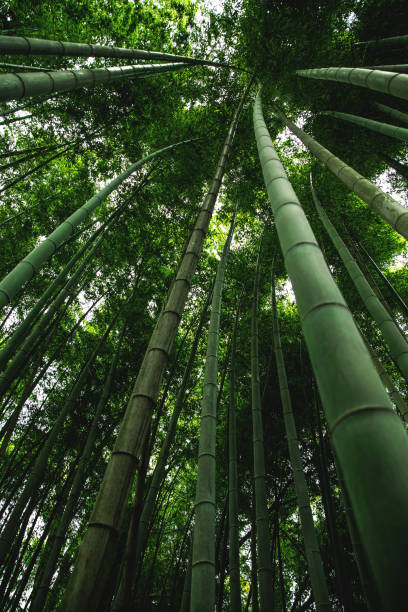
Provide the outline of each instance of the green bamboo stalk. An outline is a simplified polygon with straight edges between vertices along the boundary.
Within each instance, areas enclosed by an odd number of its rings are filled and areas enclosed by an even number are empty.
[[[334,111],[325,111],[318,114],[329,116],[344,120],[362,127],[402,141],[408,141],[408,129],[365,118],[350,114]],[[408,122],[408,115],[406,115],[406,119]],[[397,113],[400,111],[395,111],[393,112]],[[404,115],[404,112],[399,114]],[[394,109],[390,109],[392,112]]]
[[[82,489],[86,476],[86,469],[93,450],[98,431],[98,426],[100,418],[109,398],[114,374],[119,358],[119,354],[127,325],[125,321],[120,332],[115,353],[108,370],[101,395],[97,405],[85,445],[81,455],[76,473],[73,482],[65,507],[55,533],[51,535],[53,542],[52,546],[47,556],[47,561],[40,580],[36,596],[30,608],[30,612],[40,612],[44,609],[45,603],[57,562],[66,537],[67,530],[73,518],[75,511],[75,507]]]
[[[43,476],[47,465],[49,456],[67,416],[72,410],[75,402],[85,382],[89,369],[110,332],[115,324],[120,312],[119,310],[114,316],[103,334],[92,351],[81,371],[73,387],[49,433],[41,451],[33,467],[25,485],[18,498],[3,530],[0,535],[0,563],[3,563],[12,542],[19,527],[21,513],[27,504],[32,505],[35,500],[35,494],[42,481]]]
[[[401,35],[397,36],[375,39],[376,40],[361,41],[353,43],[356,46],[361,46],[363,45],[367,47],[388,46],[408,46],[408,35]]]
[[[49,55],[79,57],[96,57],[126,59],[156,60],[174,62],[180,62],[221,67],[236,68],[227,64],[199,59],[167,53],[142,50],[130,48],[130,49],[111,46],[82,43],[65,42],[42,39],[30,38],[14,36],[0,36],[0,54],[15,55]]]
[[[386,105],[375,102],[374,105],[375,107],[389,116],[393,119],[397,120],[403,123],[408,123],[408,114],[400,111],[396,109],[390,107]]]
[[[259,154],[269,198],[275,215],[275,222],[286,265],[296,298],[303,331],[325,411],[332,444],[341,468],[364,550],[377,584],[384,609],[391,612],[399,608],[406,592],[406,567],[408,563],[408,536],[405,528],[408,509],[408,440],[402,422],[392,409],[389,399],[343,298],[332,278],[304,213],[276,153],[263,118],[259,93],[254,106],[254,125]]]
[[[95,585],[108,579],[113,558],[112,553],[116,546],[121,520],[127,501],[128,492],[138,463],[146,434],[150,425],[151,417],[159,392],[161,380],[178,327],[204,240],[207,231],[231,149],[241,109],[252,84],[251,78],[241,98],[235,113],[225,141],[215,174],[198,216],[168,295],[167,302],[160,314],[148,346],[131,395],[94,508],[88,528],[81,545],[73,574],[67,588],[63,609],[70,612],[76,612],[80,608],[86,607],[89,612],[100,609],[100,593]]]
[[[42,67],[30,66],[17,64],[7,63],[1,62],[0,65],[1,68],[9,68],[13,70],[15,69],[27,71],[41,71],[48,72],[53,70],[48,68]]]
[[[137,563],[143,555],[147,544],[149,523],[150,523],[161,485],[164,479],[169,455],[176,431],[178,420],[184,405],[185,395],[201,335],[206,319],[208,309],[213,291],[213,283],[208,292],[207,297],[195,335],[188,360],[179,389],[170,422],[167,428],[166,436],[161,448],[146,497],[144,502],[139,524],[135,549],[135,557]]]
[[[328,68],[324,68],[301,70],[297,70],[296,74],[303,77],[316,79],[329,80],[360,86],[376,91],[389,94],[404,99],[408,99],[408,75],[399,73],[377,70],[372,70],[365,68],[333,67]]]
[[[289,120],[280,109],[273,105],[274,110],[289,128],[319,160],[325,164],[345,185],[357,195],[399,233],[406,238],[408,238],[408,213],[407,209],[377,187],[320,144]]]
[[[29,170],[19,175],[8,182],[0,189],[0,194],[9,189],[31,175],[36,172],[40,169],[46,166],[52,161],[64,155],[70,150],[73,149],[73,150],[81,143],[77,142],[67,146],[63,150],[58,152],[46,159],[42,161],[38,164]]]
[[[182,598],[180,608],[180,612],[189,612],[190,604],[191,581],[192,569],[192,545],[190,544],[188,556],[188,562],[185,575],[183,586]]]
[[[20,349],[8,365],[6,369],[0,376],[0,397],[2,397],[15,379],[19,374],[26,363],[31,359],[36,342],[40,339],[48,325],[72,290],[75,290],[75,286],[83,272],[92,260],[93,256],[99,247],[104,238],[102,234],[64,287],[58,294],[42,317],[27,336]],[[114,221],[115,217],[110,220],[110,224]]]
[[[185,63],[175,63],[112,67],[91,69],[87,68],[76,70],[61,70],[46,72],[38,72],[6,73],[0,74],[0,101],[20,100],[27,97],[63,91],[70,91],[84,87],[92,87],[104,83],[108,83],[123,78],[136,77],[146,74],[155,74],[182,69],[192,64]]]
[[[253,291],[251,326],[251,373],[252,407],[253,449],[253,457],[255,492],[256,529],[257,555],[257,567],[259,584],[260,606],[261,612],[266,612],[273,609],[273,596],[272,563],[270,551],[270,535],[267,503],[266,480],[261,398],[260,389],[258,335],[258,294],[261,259],[261,240],[258,253]]]
[[[218,351],[222,296],[225,273],[235,223],[236,211],[236,205],[229,231],[218,266],[211,305],[211,310],[204,375],[203,392],[201,404],[201,414],[198,459],[195,510],[195,521],[193,533],[193,544],[191,598],[190,612],[213,612],[216,600],[215,591],[215,484],[216,462],[215,454],[216,442],[216,411],[218,387],[217,381],[218,373]]]
[[[229,456],[228,487],[229,509],[228,513],[229,519],[229,564],[230,586],[230,610],[233,612],[241,612],[241,594],[240,577],[239,552],[238,497],[237,445],[236,418],[235,385],[235,362],[237,331],[240,309],[240,303],[238,303],[234,324],[231,357],[230,386],[230,399],[228,415],[228,448]]]
[[[408,73],[408,64],[399,64],[395,65],[383,65],[369,66],[366,68],[384,71],[388,71],[398,73]]]
[[[376,368],[383,383],[396,407],[398,413],[405,422],[408,422],[408,407],[405,401],[404,401],[384,367],[362,331],[360,327],[358,328]]]
[[[22,260],[0,283],[0,307],[9,303],[21,288],[40,268],[55,252],[58,247],[72,234],[74,229],[85,219],[89,216],[98,205],[106,199],[108,195],[114,191],[127,178],[137,169],[152,159],[165,152],[183,144],[191,143],[191,140],[186,140],[165,147],[137,161],[113,180],[70,216],[55,230]]]
[[[366,279],[360,267],[341,238],[322,207],[312,183],[312,176],[310,176],[310,185],[313,200],[320,219],[330,237],[342,260],[355,287],[356,288],[368,311],[376,323],[383,337],[389,348],[391,354],[407,382],[408,382],[408,344],[403,334]]]
[[[0,352],[0,369],[3,368],[19,347],[22,341],[26,339],[30,329],[40,313],[61,285],[65,282],[65,278],[73,267],[81,258],[95,241],[105,230],[109,230],[113,221],[118,219],[133,198],[144,186],[152,171],[149,172],[137,188],[126,201],[113,212],[91,236],[87,242],[76,252],[62,269],[55,279],[43,293],[40,298],[30,311],[24,315],[24,319],[19,324],[7,341],[6,345]]]
[[[365,248],[361,243],[355,242],[357,248],[361,249],[380,277],[386,285],[402,309],[405,313],[405,316],[408,316],[408,307],[405,303],[400,295],[394,287],[383,273],[375,261],[370,255]]]
[[[317,537],[314,525],[307,484],[302,465],[302,460],[299,448],[295,419],[293,412],[280,336],[279,323],[277,311],[274,276],[272,276],[273,329],[274,347],[286,436],[288,444],[290,463],[292,469],[301,523],[307,561],[314,599],[318,611],[330,610],[329,596]]]

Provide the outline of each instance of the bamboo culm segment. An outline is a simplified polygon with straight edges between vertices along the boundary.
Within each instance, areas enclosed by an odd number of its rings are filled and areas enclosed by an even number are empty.
[[[253,441],[253,462],[255,497],[256,548],[257,552],[257,568],[259,584],[260,604],[260,612],[267,612],[273,609],[273,576],[270,543],[269,517],[267,503],[266,478],[261,397],[260,386],[258,336],[258,294],[261,258],[262,237],[258,252],[253,291],[251,325],[251,398]]]
[[[168,296],[167,302],[159,317],[148,346],[131,395],[95,504],[88,528],[82,541],[75,567],[66,591],[63,609],[70,612],[75,612],[80,608],[87,608],[89,612],[100,610],[102,594],[96,585],[108,579],[114,559],[114,553],[117,543],[119,528],[127,501],[129,489],[140,458],[146,434],[150,425],[151,417],[159,392],[161,380],[178,327],[215,204],[230,152],[243,103],[252,83],[251,79],[240,100],[226,138],[214,177],[197,218]]]
[[[370,345],[367,339],[360,328],[359,329],[360,333],[366,345],[375,366],[383,383],[396,407],[397,412],[402,419],[407,423],[408,421],[408,407],[396,387],[394,383],[377,356],[374,350]]]
[[[399,64],[395,65],[381,65],[371,66],[365,67],[369,69],[373,69],[382,71],[386,71],[398,73],[408,73],[408,64]]]
[[[100,68],[92,69],[86,68],[75,70],[66,70],[35,72],[9,73],[0,74],[0,101],[20,100],[27,97],[64,91],[70,91],[84,87],[93,87],[103,83],[108,83],[123,78],[137,77],[146,74],[155,74],[182,69],[191,65],[187,63],[170,63],[166,64],[158,64]]]
[[[398,303],[403,312],[406,318],[408,315],[408,307],[392,284],[384,274],[372,257],[370,255],[362,244],[356,242],[355,244],[358,250],[359,248],[367,258],[378,274],[384,283],[388,288]]]
[[[350,122],[359,126],[382,134],[394,138],[404,141],[408,141],[408,129],[380,122],[350,114],[334,111],[325,111],[320,113],[322,115],[330,116]]]
[[[89,216],[98,205],[102,202],[127,178],[137,169],[152,159],[165,152],[183,144],[191,143],[191,140],[186,140],[163,148],[139,160],[133,164],[125,171],[113,180],[71,215],[53,232],[34,249],[0,282],[0,307],[9,303],[26,282],[30,280],[33,276],[41,267],[55,252],[60,245],[68,238],[72,235],[74,229],[85,219]]]
[[[334,227],[323,208],[312,183],[312,178],[310,175],[310,183],[313,200],[320,219],[330,237],[342,260],[352,281],[365,305],[368,311],[376,323],[388,346],[392,355],[405,379],[408,383],[408,344],[403,334],[394,320],[375,293],[354,258]]]
[[[303,77],[316,79],[336,81],[363,87],[376,91],[388,94],[404,99],[408,99],[408,75],[399,73],[363,68],[335,67],[324,68],[301,70],[297,70],[296,74]]]
[[[383,104],[378,103],[374,103],[375,107],[384,113],[392,118],[397,120],[403,123],[408,123],[408,114],[395,109]]]
[[[155,60],[164,61],[227,67],[225,64],[166,53],[135,49],[122,48],[110,46],[68,42],[12,36],[0,36],[0,53],[11,55],[48,55],[78,57],[101,57],[106,58],[129,59]]]
[[[0,535],[0,564],[3,563],[18,530],[21,514],[27,503],[32,504],[35,499],[35,494],[42,481],[47,465],[49,456],[64,423],[66,418],[70,413],[79,394],[85,382],[88,371],[103,343],[104,343],[116,321],[119,314],[118,311],[114,316],[103,335],[99,340],[82,369],[64,405],[48,435],[41,451],[36,460],[29,477],[16,503],[4,529]]]
[[[362,41],[354,43],[355,46],[403,46],[408,45],[408,35],[399,35],[401,36],[396,36],[383,38],[374,40]]]
[[[207,344],[201,411],[195,507],[195,520],[193,534],[192,574],[190,612],[214,612],[216,600],[215,587],[215,513],[216,459],[215,455],[216,445],[217,401],[218,387],[218,357],[219,337],[222,297],[225,273],[235,223],[236,211],[236,206],[229,231],[218,266],[211,305],[211,312]]]
[[[164,477],[172,442],[176,431],[178,420],[184,405],[185,394],[190,376],[202,331],[205,322],[210,301],[213,289],[213,285],[211,285],[195,335],[195,336],[178,394],[169,425],[167,429],[166,436],[160,451],[147,494],[143,506],[138,527],[135,557],[137,563],[140,559],[147,544],[148,531],[148,527],[151,520],[160,487]]]
[[[402,422],[392,409],[389,399],[343,298],[332,278],[309,224],[275,150],[263,118],[260,95],[258,94],[254,109],[254,125],[258,149],[266,187],[275,218],[275,222],[287,270],[293,286],[302,327],[326,416],[332,444],[342,471],[362,544],[380,593],[384,609],[390,612],[399,609],[406,593],[406,569],[408,562],[408,535],[406,531],[406,518],[408,511],[408,441]]]
[[[28,331],[33,324],[39,314],[57,290],[64,282],[65,277],[90,246],[104,230],[111,219],[110,218],[99,228],[95,231],[87,243],[82,246],[73,256],[64,267],[55,279],[43,293],[35,305],[24,317],[24,318],[8,340],[6,345],[0,352],[0,368],[3,368],[6,363],[10,359],[22,342],[27,336]]]
[[[273,105],[274,110],[289,128],[320,161],[324,163],[335,176],[340,180],[399,233],[406,238],[408,238],[408,210],[361,175],[307,134],[286,117],[284,113],[277,107]]]
[[[230,388],[230,399],[228,415],[228,450],[229,454],[228,473],[228,501],[229,507],[228,511],[229,559],[230,591],[230,608],[231,612],[241,612],[242,609],[241,602],[240,568],[239,563],[239,535],[238,512],[238,475],[236,410],[235,387],[235,361],[238,325],[240,309],[240,303],[238,303],[235,316],[231,353]]]
[[[8,365],[6,369],[0,376],[0,397],[2,397],[15,379],[19,374],[27,361],[29,361],[35,348],[36,343],[44,332],[50,322],[72,290],[89,263],[92,261],[93,256],[99,247],[104,238],[103,233],[91,249],[63,288],[57,295],[37,324],[29,332],[27,327],[27,336],[20,349]],[[100,228],[104,233],[123,210],[122,209],[110,217],[109,221]]]
[[[273,278],[272,285],[273,317],[273,333],[275,357],[278,375],[285,429],[288,445],[290,462],[293,474],[297,500],[301,522],[306,555],[315,603],[318,611],[327,611],[331,610],[328,591],[317,536],[314,525],[306,479],[303,469],[295,421],[292,406],[280,336],[279,323],[276,304],[275,286]]]
[[[86,477],[86,469],[93,450],[98,431],[98,426],[100,418],[109,398],[112,381],[116,368],[123,339],[126,329],[126,322],[124,322],[118,340],[116,350],[105,379],[104,386],[94,414],[85,445],[80,458],[68,499],[54,535],[55,540],[51,535],[52,546],[47,557],[46,564],[42,573],[36,596],[29,611],[32,612],[41,612],[44,608],[44,606],[61,549],[63,547],[67,530],[73,518],[77,502]]]

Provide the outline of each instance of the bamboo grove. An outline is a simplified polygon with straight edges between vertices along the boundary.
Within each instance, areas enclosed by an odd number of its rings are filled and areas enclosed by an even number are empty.
[[[408,65],[405,2],[358,0],[282,4],[276,1],[111,0],[56,3],[9,0],[0,10],[0,238],[2,246],[0,285],[0,489],[0,609],[6,611],[186,611],[195,612],[390,611],[405,610],[408,495],[408,378],[406,241],[408,237],[407,178]]]

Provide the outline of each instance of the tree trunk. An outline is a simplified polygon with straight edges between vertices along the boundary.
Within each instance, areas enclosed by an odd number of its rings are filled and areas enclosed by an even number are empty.
[[[404,568],[408,565],[408,544],[405,527],[408,510],[408,441],[403,424],[393,410],[385,390],[341,294],[331,276],[312,231],[275,151],[263,118],[259,93],[254,108],[254,124],[259,154],[269,197],[275,216],[275,222],[285,261],[296,298],[302,328],[325,411],[332,444],[340,464],[364,551],[370,562],[385,610],[396,610],[405,596],[406,586],[406,573]]]
[[[404,336],[392,317],[376,295],[371,286],[364,276],[360,268],[341,238],[322,207],[315,191],[311,179],[311,188],[313,200],[320,219],[330,237],[342,260],[356,289],[364,303],[368,311],[376,323],[389,348],[391,354],[398,366],[406,381],[408,382],[408,344]]]
[[[317,79],[330,80],[359,86],[395,96],[404,99],[408,99],[408,75],[399,73],[381,71],[362,68],[346,68],[333,67],[328,68],[301,70],[297,70],[296,74],[304,77]]]
[[[208,336],[201,411],[195,509],[195,521],[193,533],[193,546],[192,569],[191,598],[190,608],[191,612],[213,612],[215,604],[215,507],[216,461],[215,455],[216,443],[216,420],[217,392],[219,331],[223,288],[226,266],[235,225],[236,207],[235,208],[228,236],[218,266],[211,306],[211,312]]]
[[[310,578],[316,607],[318,611],[330,610],[329,596],[317,536],[314,525],[306,479],[304,474],[297,436],[296,426],[288,384],[284,359],[280,338],[279,323],[277,311],[274,277],[272,280],[273,324],[273,333],[276,363],[278,375],[285,430],[288,444],[290,462],[293,474],[297,499]]]
[[[408,213],[407,209],[377,187],[321,145],[292,122],[274,105],[273,106],[275,111],[288,127],[320,161],[324,163],[349,189],[355,193],[373,210],[403,236],[408,239]]]
[[[227,135],[215,175],[198,217],[168,296],[167,302],[159,317],[151,338],[134,387],[94,508],[89,526],[82,543],[63,607],[68,612],[76,612],[79,607],[85,607],[89,612],[99,609],[100,602],[96,584],[107,579],[110,573],[112,561],[112,554],[117,538],[118,530],[127,500],[129,487],[139,460],[144,440],[150,424],[152,412],[159,392],[161,380],[184,307],[218,193],[233,141],[241,109],[252,82],[252,80],[244,92]]]
[[[253,457],[255,492],[256,524],[257,556],[257,565],[259,580],[260,604],[261,612],[266,612],[273,609],[272,566],[270,552],[270,536],[268,516],[263,432],[262,411],[260,392],[259,362],[258,349],[258,294],[261,259],[261,253],[262,237],[261,239],[257,260],[253,292],[251,324],[251,360],[252,406],[253,446]]]

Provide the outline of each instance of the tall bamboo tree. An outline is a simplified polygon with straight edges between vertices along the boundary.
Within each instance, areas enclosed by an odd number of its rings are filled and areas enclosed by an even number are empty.
[[[330,610],[329,596],[317,536],[314,525],[306,479],[303,469],[297,434],[295,419],[293,412],[280,336],[279,324],[276,301],[276,293],[274,277],[272,276],[273,333],[275,356],[278,376],[285,429],[288,445],[289,455],[295,486],[307,561],[314,599],[318,611]]]
[[[399,73],[377,70],[372,70],[364,68],[331,67],[329,68],[322,68],[301,70],[297,70],[296,74],[303,77],[316,79],[329,80],[355,85],[395,96],[404,99],[408,100],[408,75]]]
[[[383,104],[378,103],[374,103],[374,105],[377,109],[381,111],[393,119],[394,119],[403,123],[408,123],[408,114],[395,109]]]
[[[159,390],[162,376],[184,307],[198,260],[226,167],[242,107],[252,83],[251,79],[241,97],[227,135],[214,177],[190,237],[168,296],[166,304],[159,317],[151,338],[135,383],[94,508],[89,526],[83,539],[74,571],[67,589],[64,608],[73,612],[85,605],[90,611],[99,609],[101,593],[97,593],[96,584],[108,577],[113,562],[112,553],[117,541],[118,532],[131,483],[136,469]]]
[[[398,609],[405,594],[406,577],[404,569],[408,561],[408,543],[405,534],[406,515],[408,511],[408,441],[401,421],[394,412],[383,386],[341,294],[332,278],[296,195],[277,156],[263,118],[260,93],[254,105],[254,126],[258,149],[268,195],[275,217],[275,222],[285,262],[295,294],[302,327],[325,411],[332,444],[340,464],[362,545],[374,576],[384,609],[388,611]]]
[[[192,65],[187,63],[169,63],[165,64],[158,64],[99,68],[89,69],[49,71],[32,73],[28,72],[0,74],[0,101],[20,100],[27,97],[63,91],[70,91],[84,87],[94,87],[103,83],[108,83],[120,79],[155,74],[182,69]]]
[[[216,411],[218,386],[217,382],[218,372],[218,352],[221,309],[223,288],[226,266],[235,225],[236,205],[229,231],[218,266],[211,305],[211,312],[207,344],[201,412],[195,508],[195,518],[193,536],[191,599],[190,608],[191,612],[213,612],[215,603],[215,491],[216,459],[215,455],[216,443],[216,426],[217,418]]]
[[[234,324],[231,354],[230,387],[230,399],[228,415],[228,442],[229,464],[228,475],[228,488],[229,508],[228,512],[229,520],[229,565],[230,587],[231,598],[230,601],[230,608],[232,612],[241,612],[241,597],[239,547],[238,502],[237,440],[236,421],[236,403],[235,380],[237,332],[240,310],[240,302],[238,302]]]
[[[408,129],[400,127],[354,115],[335,111],[325,111],[318,114],[329,116],[344,120],[362,127],[382,134],[391,137],[404,141],[408,141]]]
[[[258,299],[261,258],[262,236],[259,247],[256,265],[256,270],[253,288],[251,323],[251,392],[253,447],[253,461],[255,496],[257,559],[257,567],[259,582],[260,606],[261,612],[266,612],[273,609],[273,596],[272,563],[270,549],[270,540],[269,521],[267,501],[265,459],[264,454],[264,443],[260,386],[259,363],[258,316]]]
[[[171,150],[175,147],[192,142],[187,140],[163,148],[137,161],[113,180],[71,215],[55,230],[26,256],[0,283],[0,307],[10,302],[21,288],[55,252],[60,245],[72,235],[74,229],[102,202],[127,178],[137,169],[152,159],[166,151]]]
[[[289,120],[279,108],[273,105],[274,110],[289,128],[319,160],[323,162],[340,180],[363,200],[371,208],[404,237],[408,239],[408,213],[407,209],[377,187],[320,144]]]
[[[129,59],[158,60],[162,61],[177,62],[223,67],[236,68],[226,64],[167,53],[136,49],[94,44],[69,42],[12,36],[0,36],[0,52],[9,55],[47,55],[78,57],[101,57],[106,58]]]
[[[322,207],[312,183],[312,175],[310,175],[310,183],[313,200],[320,219],[330,237],[342,260],[357,290],[367,309],[376,323],[384,338],[390,350],[391,355],[398,365],[406,381],[408,382],[408,344],[402,332],[394,320],[380,300],[365,277],[360,267],[341,238]]]

